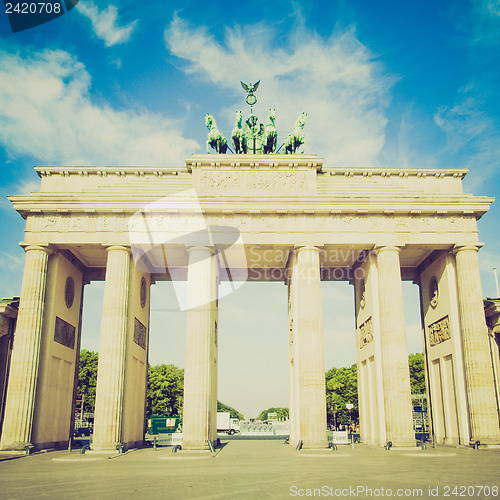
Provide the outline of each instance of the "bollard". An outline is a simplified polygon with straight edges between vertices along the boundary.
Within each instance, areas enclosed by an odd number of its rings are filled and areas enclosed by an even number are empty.
[[[392,441],[387,441],[385,445],[385,449],[388,451],[391,449],[392,445]]]
[[[119,454],[123,454],[123,446],[122,444],[118,444],[117,446],[116,444],[116,450],[117,450]]]
[[[31,453],[31,451],[33,447],[32,445],[28,445],[24,447],[24,450],[26,455],[30,455]]]
[[[480,441],[478,440],[475,441],[473,446],[474,450],[478,450],[480,445]]]
[[[157,445],[157,437],[155,434],[153,441],[153,447],[154,451],[156,451]]]

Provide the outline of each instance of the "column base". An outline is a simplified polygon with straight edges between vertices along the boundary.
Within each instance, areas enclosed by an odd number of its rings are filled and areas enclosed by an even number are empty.
[[[500,445],[500,435],[494,435],[492,436],[484,436],[472,437],[469,442],[471,446],[475,444],[476,441],[479,441],[481,445]]]
[[[124,446],[121,442],[118,442],[114,443],[91,443],[90,447],[92,451],[102,453],[100,452],[107,453],[118,453],[122,451],[124,451]]]
[[[0,451],[25,451],[25,448],[28,447],[31,449],[35,447],[33,444],[29,442],[15,442],[13,443],[1,443],[0,447]]]
[[[410,447],[414,448],[416,446],[416,442],[417,442],[415,438],[399,439],[392,439],[388,438],[386,442],[392,442],[392,447],[398,448],[401,447]]]
[[[329,447],[328,441],[322,442],[324,441],[320,442],[304,442],[301,449],[308,450],[328,449]]]
[[[208,442],[198,441],[187,441],[183,440],[182,445],[182,450],[197,451],[210,451],[210,446],[209,448]]]

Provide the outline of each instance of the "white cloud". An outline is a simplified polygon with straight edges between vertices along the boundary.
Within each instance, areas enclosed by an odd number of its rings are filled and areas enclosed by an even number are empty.
[[[108,47],[118,44],[124,43],[128,41],[137,24],[136,20],[124,26],[118,26],[118,10],[116,6],[110,5],[105,9],[101,11],[90,1],[85,2],[80,2],[78,6],[78,11],[90,20],[94,31],[97,37],[104,41],[105,45]]]
[[[500,42],[500,0],[473,0],[471,11],[471,16],[473,32],[473,37],[472,42],[476,44],[485,45],[498,45]]]
[[[17,194],[29,194],[33,192],[39,192],[40,188],[40,181],[24,180],[22,180],[13,191]]]
[[[89,95],[90,77],[84,66],[68,53],[60,50],[47,50],[26,54],[8,52],[0,47],[0,58],[2,65],[0,72],[0,141],[11,154],[25,154],[34,156],[38,161],[58,164],[169,165],[183,164],[183,158],[198,148],[196,141],[184,139],[179,128],[180,119],[174,121],[163,116],[129,109],[119,111],[106,104],[98,106],[93,104]]]
[[[279,47],[271,28],[261,25],[227,30],[224,46],[220,44],[203,28],[194,28],[176,16],[165,32],[165,41],[172,54],[187,61],[186,73],[195,75],[234,92],[242,99],[239,79],[248,82],[262,81],[258,93],[261,121],[266,121],[265,108],[276,107],[280,143],[292,128],[296,118],[303,110],[309,114],[305,129],[306,137],[306,152],[314,152],[327,158],[330,164],[357,165],[374,164],[384,143],[385,111],[388,105],[389,90],[395,80],[382,73],[383,69],[370,52],[357,38],[353,29],[323,39],[302,26],[292,29],[286,48]],[[229,122],[226,128],[231,129],[234,110],[228,108],[219,112],[219,120]]]
[[[443,107],[438,110],[434,117],[436,123],[446,135],[447,141],[447,149],[444,153],[462,155],[461,164],[455,166],[468,168],[472,171],[467,178],[469,189],[477,189],[489,182],[498,175],[500,152],[500,133],[494,120],[484,111],[480,98],[475,95],[474,86],[470,85],[463,91],[459,100],[451,107]]]

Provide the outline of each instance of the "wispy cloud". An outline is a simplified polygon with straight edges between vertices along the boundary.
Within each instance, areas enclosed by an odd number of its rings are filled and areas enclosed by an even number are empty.
[[[17,194],[28,194],[34,192],[38,192],[40,189],[40,181],[24,180],[22,180],[16,187],[13,192]]]
[[[306,129],[306,152],[317,152],[329,159],[330,164],[359,165],[374,164],[384,143],[385,111],[389,102],[389,91],[395,79],[385,74],[384,69],[374,56],[357,38],[354,29],[336,33],[327,38],[321,38],[301,24],[291,30],[286,49],[279,45],[271,28],[262,24],[228,29],[222,45],[205,29],[191,26],[176,16],[165,31],[166,44],[172,54],[187,61],[184,71],[224,88],[238,91],[238,80],[253,82],[260,78],[262,82],[258,92],[260,102],[276,109],[280,140],[292,129],[296,117],[304,110],[309,114]],[[234,110],[227,108],[219,112],[223,120],[230,121],[231,129]]]
[[[103,10],[99,10],[95,4],[91,1],[86,2],[81,2],[78,6],[78,11],[90,20],[91,24],[96,36],[103,41],[107,47],[124,43],[128,41],[137,24],[137,20],[121,27],[118,22],[118,10],[116,6],[110,5]]]
[[[486,45],[496,45],[500,44],[500,0],[473,0],[472,4],[471,13],[473,36],[472,42],[475,44]]]
[[[21,51],[12,53],[0,47],[0,58],[2,65],[0,72],[0,141],[11,154],[30,154],[42,162],[68,164],[162,165],[182,163],[185,156],[192,153],[198,146],[194,140],[185,140],[179,127],[182,119],[172,120],[150,112],[144,112],[131,109],[117,110],[106,104],[98,106],[92,103],[89,93],[90,77],[83,64],[66,52],[58,50],[46,50],[38,52]]]
[[[438,110],[434,117],[436,123],[446,135],[447,143],[447,154],[456,154],[461,156],[461,164],[455,166],[468,168],[472,171],[468,179],[469,187],[478,188],[487,183],[493,176],[497,177],[500,164],[500,132],[497,124],[484,109],[480,97],[475,93],[474,85],[470,85],[463,89],[456,103],[450,107],[443,107]]]

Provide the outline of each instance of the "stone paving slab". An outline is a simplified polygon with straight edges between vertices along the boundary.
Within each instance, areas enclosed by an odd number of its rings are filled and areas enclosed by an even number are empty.
[[[393,498],[444,498],[445,487],[472,487],[485,486],[498,488],[500,484],[500,452],[455,448],[439,447],[435,449],[394,452],[362,445],[344,446],[328,453],[299,452],[280,441],[243,441],[231,440],[214,456],[205,453],[199,460],[195,454],[172,453],[172,447],[150,448],[132,450],[122,455],[107,457],[65,451],[37,454],[0,463],[0,499],[34,498],[50,498],[115,499],[119,498],[164,499],[281,499],[310,496],[338,498],[347,497],[368,498],[389,496],[380,493],[390,490]],[[483,494],[469,495],[475,498],[497,498],[500,494],[487,496]],[[409,494],[397,495],[398,489]]]

